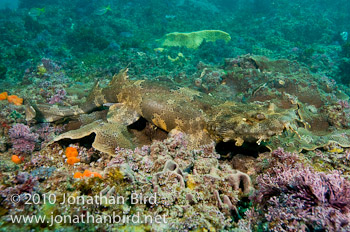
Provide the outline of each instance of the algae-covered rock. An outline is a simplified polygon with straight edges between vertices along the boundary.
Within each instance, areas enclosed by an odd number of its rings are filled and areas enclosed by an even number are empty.
[[[223,31],[219,30],[201,30],[203,31],[198,31],[185,33],[175,32],[166,34],[163,38],[159,40],[161,42],[161,46],[166,47],[186,47],[190,49],[197,49],[201,44],[204,40],[208,42],[214,42],[218,40],[223,40],[227,42],[231,40],[231,38],[229,34]]]
[[[305,128],[300,127],[293,131],[285,131],[282,135],[278,135],[271,138],[267,144],[267,147],[272,150],[276,150],[279,147],[283,147],[284,150],[292,152],[300,152],[303,150],[311,151],[320,148],[324,148],[328,146],[332,147],[336,146],[345,147],[350,147],[350,130],[342,130],[331,132],[326,133],[323,135],[319,135],[314,132],[309,130]]]

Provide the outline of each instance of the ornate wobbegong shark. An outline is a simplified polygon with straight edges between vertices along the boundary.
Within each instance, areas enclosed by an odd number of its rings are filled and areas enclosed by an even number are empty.
[[[68,107],[42,105],[28,105],[26,112],[27,120],[35,119],[39,121],[53,122],[66,117],[92,113],[105,105],[109,106],[106,120],[96,120],[78,129],[69,131],[56,137],[51,143],[64,139],[78,139],[96,133],[95,142],[91,145],[99,151],[114,155],[116,146],[128,148],[133,148],[132,135],[127,131],[127,126],[135,122],[141,117],[167,132],[180,131],[189,135],[191,146],[196,147],[213,142],[235,140],[237,146],[242,145],[244,141],[257,142],[268,140],[271,136],[282,133],[284,129],[290,127],[289,123],[296,117],[294,109],[279,109],[275,105],[267,103],[252,103],[246,104],[220,100],[212,96],[187,88],[174,86],[167,83],[156,82],[147,80],[129,80],[127,73],[127,67],[113,77],[107,87],[103,88],[96,84],[86,101],[79,105]]]

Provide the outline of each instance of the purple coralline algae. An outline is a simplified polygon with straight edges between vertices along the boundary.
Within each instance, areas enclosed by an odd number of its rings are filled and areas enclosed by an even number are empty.
[[[282,148],[272,152],[272,154],[270,166],[267,172],[258,176],[256,180],[258,188],[252,198],[255,203],[259,204],[259,208],[262,210],[260,215],[267,223],[270,230],[275,231],[313,231],[317,230],[340,231],[350,231],[350,182],[341,176],[337,170],[330,173],[318,172],[300,162],[297,155],[292,153],[284,152]],[[251,210],[250,214],[255,214]]]
[[[13,149],[15,152],[24,153],[30,153],[34,151],[36,143],[38,139],[39,135],[35,133],[32,133],[29,127],[23,124],[14,124],[9,130],[9,137],[10,137]]]
[[[50,98],[48,102],[49,104],[53,104],[62,102],[62,101],[66,96],[67,93],[66,92],[64,89],[57,89],[55,94],[52,96]]]
[[[53,61],[50,59],[46,58],[42,58],[41,62],[42,62],[43,67],[49,72],[56,72],[60,71],[61,67]]]

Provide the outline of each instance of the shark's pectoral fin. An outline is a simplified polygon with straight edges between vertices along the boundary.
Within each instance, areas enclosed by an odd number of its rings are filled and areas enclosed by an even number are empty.
[[[135,111],[124,105],[119,104],[121,103],[117,103],[111,106],[110,107],[107,116],[107,121],[111,123],[115,123],[120,124],[125,126],[130,125],[135,122],[140,118],[140,115]]]
[[[96,130],[102,121],[103,120],[99,120],[84,126],[78,129],[69,131],[64,133],[57,136],[51,141],[48,143],[51,144],[58,141],[59,141],[63,139],[80,139],[84,137],[88,136],[93,133],[96,133]]]
[[[125,126],[119,124],[104,122],[101,120],[99,120],[94,122],[80,128],[76,130],[69,131],[58,136],[54,140],[49,143],[52,143],[64,139],[79,139],[90,135],[95,132],[96,136],[92,145],[95,149],[113,156],[115,153],[115,147],[130,148],[134,148],[132,141],[132,135],[130,134]]]
[[[115,151],[116,147],[128,148],[132,149],[135,148],[135,147],[132,141],[132,135],[130,134],[125,126],[113,123],[102,123],[101,128],[96,135],[95,139],[92,145],[95,149],[99,150],[99,151],[107,153],[111,155],[115,155]]]

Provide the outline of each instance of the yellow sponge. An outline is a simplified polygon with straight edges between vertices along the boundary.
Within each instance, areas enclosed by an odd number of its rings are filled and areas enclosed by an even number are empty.
[[[223,31],[219,30],[201,30],[203,31],[198,31],[185,33],[175,32],[166,34],[161,40],[160,38],[161,46],[164,47],[186,47],[192,49],[197,49],[205,39],[207,41],[214,42],[220,39],[225,41],[226,42],[230,41],[231,39],[230,35],[227,33]]]

